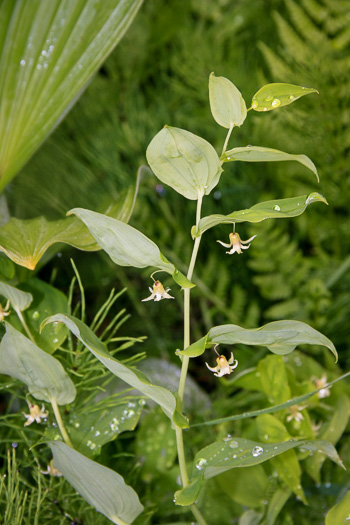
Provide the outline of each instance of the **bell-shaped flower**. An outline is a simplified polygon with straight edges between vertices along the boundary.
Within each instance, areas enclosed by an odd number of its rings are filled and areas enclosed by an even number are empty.
[[[315,377],[314,381],[316,388],[321,388],[321,390],[317,394],[320,399],[330,396],[331,393],[329,387],[326,387],[327,383],[327,378],[326,374],[323,374],[320,379],[316,378]]]
[[[31,424],[35,421],[40,424],[42,418],[46,418],[48,416],[48,412],[46,411],[45,410],[44,404],[42,404],[42,408],[40,409],[38,405],[34,404],[28,403],[29,411],[31,413],[27,414],[23,413],[23,414],[27,420],[24,424],[24,426],[27,426]]]
[[[166,288],[165,290],[161,282],[157,280],[158,281],[155,281],[152,288],[149,287],[151,294],[148,298],[143,299],[142,302],[148,301],[150,300],[159,301],[163,299],[174,299],[174,297],[170,296],[168,293],[169,290],[170,292],[170,288]]]
[[[238,361],[234,359],[233,353],[231,351],[231,356],[229,360],[227,361],[226,357],[222,355],[219,355],[216,360],[218,366],[214,367],[210,367],[207,362],[206,364],[207,368],[211,371],[216,373],[213,374],[217,377],[221,377],[224,375],[231,374],[233,371],[238,365]]]
[[[225,253],[230,254],[232,254],[236,252],[236,253],[240,254],[242,253],[242,249],[247,249],[250,247],[250,243],[246,246],[245,247],[246,244],[251,242],[257,235],[252,236],[251,238],[245,241],[241,240],[240,235],[237,233],[230,233],[229,235],[230,243],[228,244],[223,242],[219,240],[217,242],[226,247],[227,248],[231,248],[230,250]]]
[[[8,300],[4,308],[0,303],[0,322],[4,320],[6,316],[10,315],[11,312],[10,312],[9,308],[10,304],[10,300]]]
[[[306,408],[306,406],[297,405],[293,405],[286,410],[290,413],[289,414],[286,419],[287,422],[291,422],[293,419],[297,423],[302,423],[300,422],[304,420],[304,415],[300,412]]]
[[[42,469],[40,472],[45,475],[49,475],[53,477],[61,477],[62,475],[62,474],[59,470],[55,468],[53,464],[53,460],[51,459],[46,471],[42,471]]]

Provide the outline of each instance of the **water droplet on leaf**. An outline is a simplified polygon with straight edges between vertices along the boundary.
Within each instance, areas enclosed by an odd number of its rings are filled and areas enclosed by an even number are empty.
[[[279,205],[274,205],[273,208],[273,210],[280,211],[280,209],[281,209]]]
[[[196,468],[199,470],[203,469],[206,465],[207,464],[207,460],[203,458],[199,459],[196,463]]]
[[[264,451],[262,447],[258,446],[257,446],[253,448],[252,454],[255,458],[256,457],[260,456],[263,452]]]

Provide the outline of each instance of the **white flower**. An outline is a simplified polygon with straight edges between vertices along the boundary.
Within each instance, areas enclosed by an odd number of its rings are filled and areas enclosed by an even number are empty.
[[[293,419],[298,423],[305,419],[304,418],[303,414],[300,412],[306,408],[304,405],[304,407],[299,405],[294,405],[288,408],[288,410],[289,414],[286,419],[287,422],[289,422],[293,420]]]
[[[329,388],[323,388],[327,383],[327,378],[326,374],[323,374],[321,378],[317,379],[316,377],[314,380],[314,381],[316,388],[321,388],[321,390],[317,393],[318,397],[322,399],[323,398],[330,396],[331,393]]]
[[[238,361],[234,359],[233,353],[231,351],[231,356],[228,362],[226,358],[226,357],[220,354],[216,360],[218,366],[214,367],[210,367],[207,362],[206,364],[207,368],[211,371],[216,373],[213,374],[217,377],[222,377],[222,376],[227,374],[231,374],[233,371],[238,365]]]
[[[151,296],[142,300],[142,302],[148,301],[150,300],[159,301],[163,299],[175,299],[166,292],[170,291],[170,288],[166,288],[165,290],[161,282],[157,280],[158,281],[155,281],[153,285],[153,289],[149,287],[150,293],[151,291]]]
[[[30,414],[27,414],[23,413],[23,414],[27,420],[24,424],[24,426],[27,426],[31,424],[35,421],[40,424],[42,418],[46,418],[48,416],[48,412],[46,411],[45,410],[44,404],[42,404],[42,408],[40,410],[38,405],[35,405],[28,402],[28,406],[29,408]]]
[[[47,474],[53,477],[61,477],[62,475],[62,473],[57,469],[53,466],[53,460],[51,459],[46,471],[41,471],[41,473],[47,475]]]
[[[4,320],[6,316],[10,315],[11,312],[10,312],[9,308],[10,304],[10,300],[8,299],[4,309],[0,303],[0,322]]]
[[[251,238],[245,241],[241,240],[240,235],[237,233],[230,233],[229,235],[230,243],[228,244],[223,242],[219,240],[217,242],[226,247],[227,248],[232,248],[227,252],[225,253],[230,254],[232,254],[236,252],[236,253],[240,254],[242,253],[242,249],[247,249],[250,247],[250,243],[248,246],[243,246],[246,244],[251,242],[257,235],[252,236]]]

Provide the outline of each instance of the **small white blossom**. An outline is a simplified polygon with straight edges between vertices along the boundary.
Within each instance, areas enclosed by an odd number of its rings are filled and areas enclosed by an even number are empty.
[[[7,300],[7,302],[4,309],[0,303],[0,322],[4,320],[6,316],[10,315],[11,312],[10,312],[9,308],[10,304],[10,300]]]
[[[251,242],[257,235],[252,236],[251,238],[245,241],[241,240],[240,235],[237,233],[230,233],[229,235],[230,243],[228,244],[223,242],[219,240],[217,242],[226,247],[227,248],[232,248],[227,252],[225,253],[230,254],[232,254],[236,252],[236,253],[240,254],[242,253],[242,249],[247,249],[250,247],[250,243],[246,246],[244,245]]]
[[[35,404],[35,405],[28,402],[29,412],[31,413],[27,414],[23,413],[23,414],[27,420],[24,424],[24,426],[27,426],[31,424],[35,421],[40,424],[42,418],[46,418],[48,416],[48,412],[46,411],[45,410],[44,404],[42,404],[42,408],[40,409],[38,405]]]
[[[155,281],[153,285],[153,289],[149,287],[150,293],[151,291],[151,296],[142,300],[142,302],[148,301],[150,300],[159,301],[163,299],[174,299],[174,297],[170,296],[168,293],[169,290],[170,292],[170,288],[166,288],[165,290],[161,282],[157,280],[158,281]]]
[[[287,422],[294,420],[298,423],[305,419],[304,418],[303,414],[300,412],[306,408],[305,406],[295,405],[294,405],[288,408],[288,410],[289,414],[286,419]]]
[[[231,351],[231,356],[228,362],[226,358],[226,357],[222,355],[219,355],[216,360],[218,366],[214,367],[210,367],[207,362],[206,364],[207,368],[211,371],[216,373],[213,374],[217,377],[221,377],[224,375],[231,374],[233,371],[238,365],[238,361],[234,359],[233,353]]]
[[[49,475],[53,477],[61,477],[62,475],[62,473],[57,469],[53,466],[53,460],[51,459],[46,471],[41,471],[41,473],[45,475]]]
[[[327,382],[327,378],[326,374],[323,374],[321,378],[318,379],[316,378],[315,377],[314,381],[316,388],[321,388],[321,390],[317,394],[320,399],[327,397],[329,397],[331,393],[329,388],[324,388],[328,381]]]

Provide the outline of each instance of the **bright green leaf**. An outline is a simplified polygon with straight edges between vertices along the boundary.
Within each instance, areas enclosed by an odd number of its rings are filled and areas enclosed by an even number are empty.
[[[115,524],[120,525],[121,520],[128,523],[132,523],[142,512],[143,508],[136,493],[130,486],[126,484],[122,476],[108,468],[87,458],[70,447],[59,441],[52,441],[48,443],[52,451],[54,467],[58,469],[79,494],[91,505],[99,512],[106,516]]]
[[[221,157],[224,162],[240,161],[251,162],[260,162],[283,161],[296,161],[302,164],[313,172],[316,176],[318,181],[319,181],[317,170],[313,162],[306,155],[300,154],[291,154],[274,149],[264,147],[248,146],[246,147],[237,147],[225,152],[223,156]]]
[[[260,380],[265,393],[271,404],[280,404],[290,399],[291,393],[286,372],[286,368],[281,356],[273,355],[269,355],[260,361],[257,368],[260,375]]]
[[[47,319],[42,326],[55,322],[64,323],[67,327],[86,347],[98,359],[115,375],[153,400],[160,405],[169,418],[172,419],[176,409],[176,398],[170,391],[165,388],[151,384],[143,373],[136,369],[125,365],[110,355],[105,346],[91,330],[81,321],[70,315],[57,314]]]
[[[348,491],[340,502],[339,502],[328,511],[325,521],[325,525],[347,525],[349,521],[350,515],[350,491]]]
[[[236,470],[230,470],[225,472],[218,476],[217,481],[220,486],[221,490],[236,502],[249,508],[259,508],[264,502],[269,483],[269,479],[262,465],[256,465],[248,468],[243,468],[238,471]]]
[[[197,476],[184,488],[180,490],[175,493],[174,501],[176,505],[184,506],[188,506],[194,504],[197,499],[203,484],[203,480],[201,476]]]
[[[253,97],[251,107],[256,111],[269,111],[290,104],[301,97],[313,93],[319,93],[315,88],[307,88],[295,85],[283,83],[273,83],[263,86]]]
[[[216,442],[206,447],[197,453],[195,457],[193,470],[194,476],[199,475],[203,475],[206,480],[233,468],[253,466],[275,457],[282,453],[297,447],[313,453],[318,450],[327,456],[340,466],[344,467],[333,445],[324,441],[311,441],[307,440],[283,442],[279,443],[259,443],[242,438],[231,438]]]
[[[80,95],[93,75],[98,69],[126,31],[141,5],[142,0],[58,0],[19,1],[6,0],[0,3],[0,16],[2,28],[0,42],[0,70],[7,73],[0,76],[0,175],[0,192],[20,169],[63,117]]]
[[[9,375],[25,383],[28,387],[30,394],[37,399],[50,402],[52,398],[60,405],[71,403],[75,399],[76,391],[73,383],[63,368],[59,361],[42,350],[14,328],[9,323],[5,323],[6,329],[6,333],[1,342],[0,349],[0,373]]]
[[[153,139],[149,145],[146,152],[147,160],[152,170],[159,180],[168,185],[187,198],[191,200],[197,200],[199,196],[208,195],[217,184],[222,170],[219,158],[213,146],[203,139],[185,130],[173,127],[165,126]]]
[[[30,293],[24,292],[14,287],[4,283],[0,281],[0,295],[3,296],[10,301],[10,305],[15,311],[19,311],[21,312],[29,307],[33,299],[33,297]]]
[[[319,193],[314,192],[307,195],[285,199],[266,201],[255,205],[247,209],[237,211],[225,216],[220,214],[212,215],[202,218],[199,222],[198,231],[194,226],[192,229],[192,236],[197,237],[201,235],[208,229],[221,224],[248,222],[256,223],[267,219],[278,218],[286,218],[295,217],[301,215],[312,202],[321,202],[328,204],[325,198]]]
[[[209,96],[211,112],[216,122],[220,125],[228,129],[234,126],[241,126],[246,118],[247,114],[247,110],[245,102],[240,92],[231,81],[224,77],[216,77],[212,72],[209,77]]]

